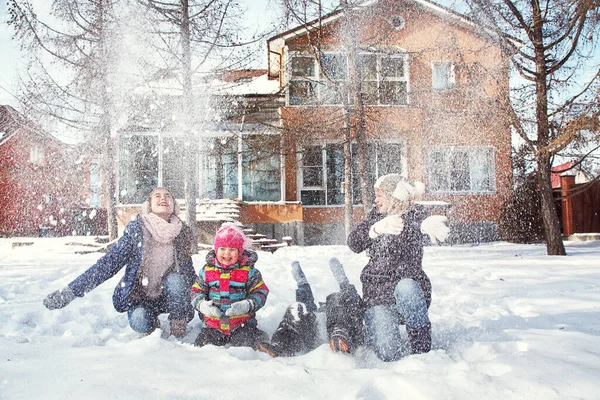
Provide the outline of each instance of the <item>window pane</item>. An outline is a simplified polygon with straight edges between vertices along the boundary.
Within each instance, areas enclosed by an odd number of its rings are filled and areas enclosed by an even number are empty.
[[[175,198],[184,199],[184,185],[185,177],[184,153],[185,147],[183,138],[163,138],[163,181],[162,185],[169,189]]]
[[[289,101],[290,105],[314,104],[315,100],[315,91],[316,83],[307,81],[291,81],[289,85]]]
[[[380,59],[381,65],[381,79],[396,78],[400,78],[404,77],[404,59],[401,57],[384,57]]]
[[[242,199],[248,201],[277,201],[281,200],[280,167],[280,135],[246,135],[243,137],[242,170],[242,177],[243,181],[242,194]]]
[[[433,64],[433,88],[438,90],[443,89],[447,89],[452,87],[451,72],[452,63],[448,62],[437,62]]]
[[[302,162],[303,166],[315,166],[322,167],[322,146],[306,146],[302,153]]]
[[[91,162],[90,169],[90,207],[100,207],[101,205],[102,192],[101,177],[101,169],[100,162],[96,160]]]
[[[490,191],[494,190],[493,183],[493,153],[491,149],[484,148],[480,149],[476,149],[472,152],[470,162],[471,160],[471,189],[474,191]]]
[[[224,146],[223,153],[221,157],[221,161],[223,165],[223,198],[238,198],[238,139],[236,138],[231,140]]]
[[[357,61],[357,67],[361,77],[363,81],[366,80],[377,80],[377,56],[374,54],[359,54],[356,59]]]
[[[158,184],[158,136],[125,136],[120,138],[119,155],[119,202],[127,204],[139,204],[143,202],[148,195]]]
[[[392,173],[396,173],[401,174],[402,172],[403,147],[401,143],[379,143],[377,146],[377,167],[378,176],[380,176]]]
[[[322,77],[326,76],[332,80],[343,80],[347,79],[347,60],[345,55],[337,53],[337,54],[326,53],[321,55],[321,65],[323,69]]]
[[[342,104],[341,87],[338,87],[335,82],[322,81],[320,83],[321,99],[323,104]]]
[[[309,56],[293,56],[291,60],[292,69],[291,67],[292,77],[315,77],[315,62],[313,58]]]
[[[429,159],[429,187],[431,191],[443,191],[449,189],[446,172],[448,170],[445,166],[445,158],[443,153],[439,151],[431,152]]]
[[[320,190],[301,190],[301,201],[303,205],[325,205],[325,195],[324,191]]]
[[[304,187],[323,187],[323,174],[322,167],[303,167],[303,179],[302,183]]]
[[[363,81],[361,84],[361,92],[363,103],[367,105],[378,105],[377,96],[377,82],[373,81]]]
[[[406,82],[392,81],[384,81],[380,83],[381,92],[380,90],[380,104],[391,104],[400,105],[407,104],[407,89]]]
[[[451,182],[450,189],[454,191],[468,191],[470,187],[470,180],[469,157],[468,153],[460,151],[455,153],[451,154],[451,161],[450,170]]]
[[[360,179],[358,165],[358,147],[356,143],[353,143],[351,148],[352,158],[352,188],[353,204],[358,204],[362,203],[362,198],[360,190]],[[373,143],[367,143],[366,149],[367,173],[369,181],[366,185],[371,186],[375,181],[377,164],[373,161],[376,160],[376,145]]]
[[[327,205],[338,204],[344,204],[344,195],[342,191],[342,183],[344,180],[344,160],[343,145],[339,144],[330,144],[326,146],[327,187]]]

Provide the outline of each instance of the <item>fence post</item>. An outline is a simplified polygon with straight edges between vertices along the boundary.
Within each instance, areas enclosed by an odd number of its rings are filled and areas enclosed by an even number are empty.
[[[562,203],[562,211],[563,233],[564,236],[569,236],[575,233],[575,224],[573,212],[573,197],[568,197],[571,193],[572,189],[575,184],[575,176],[568,176],[560,175],[561,191],[561,196],[564,197],[561,201]]]

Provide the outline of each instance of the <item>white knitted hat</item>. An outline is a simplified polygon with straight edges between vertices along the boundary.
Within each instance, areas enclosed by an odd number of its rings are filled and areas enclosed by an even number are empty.
[[[412,198],[425,192],[425,185],[421,182],[416,181],[412,183],[406,178],[399,174],[394,173],[380,176],[375,183],[374,187],[381,190],[385,193],[394,198],[404,201],[411,200]]]

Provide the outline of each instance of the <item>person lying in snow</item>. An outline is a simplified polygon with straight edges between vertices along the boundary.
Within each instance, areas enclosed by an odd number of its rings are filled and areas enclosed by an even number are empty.
[[[340,291],[328,295],[324,306],[317,309],[310,285],[297,260],[292,263],[292,274],[297,283],[296,296],[296,303],[289,306],[276,330],[273,334],[270,342],[261,342],[255,349],[269,354],[274,357],[293,356],[307,353],[322,344],[319,333],[318,320],[315,313],[324,311],[326,315],[326,329],[331,349],[335,351],[354,352],[364,341],[362,300],[354,285],[350,284],[342,265],[337,258],[332,258],[329,263],[330,268],[340,287]]]
[[[431,348],[431,326],[428,316],[428,308],[431,302],[431,283],[422,268],[423,246],[423,235],[428,234],[432,242],[446,240],[449,233],[445,217],[436,215],[427,217],[425,211],[411,202],[412,198],[424,192],[424,185],[420,183],[413,184],[398,174],[389,174],[379,178],[375,184],[375,207],[363,221],[354,226],[348,238],[348,246],[357,254],[367,249],[370,260],[361,273],[361,281],[363,285],[363,299],[358,295],[354,286],[350,285],[341,264],[334,257],[330,261],[330,267],[340,286],[340,292],[328,296],[326,304],[327,329],[330,346],[334,351],[351,352],[365,341],[383,361],[392,361],[401,358],[400,326],[406,324],[412,354],[428,352]],[[315,342],[315,319],[312,310],[316,309],[310,287],[297,264],[292,271],[298,283],[296,294],[297,303],[289,308],[269,343],[262,343],[256,349],[275,356],[289,356],[312,350],[319,344]]]
[[[367,250],[370,260],[363,269],[360,276],[365,307],[365,331],[368,344],[383,361],[398,360],[401,356],[401,348],[399,326],[405,323],[412,354],[429,352],[431,348],[431,326],[428,315],[428,309],[431,303],[431,282],[422,268],[424,234],[428,234],[433,242],[446,240],[450,230],[445,226],[446,216],[427,216],[425,210],[412,202],[413,197],[423,193],[425,188],[421,182],[412,183],[398,174],[389,174],[380,177],[375,184],[375,206],[364,220],[354,226],[349,235],[347,243],[351,250],[357,253]]]
[[[232,346],[254,346],[263,341],[268,340],[268,335],[257,327],[256,312],[265,305],[269,290],[263,280],[260,271],[254,267],[258,257],[255,251],[250,249],[251,243],[240,228],[232,224],[225,224],[217,232],[214,243],[214,249],[206,255],[206,264],[200,271],[192,288],[192,303],[195,309],[199,311],[204,325],[195,341],[195,346],[203,346],[209,344],[220,346],[228,344]]]
[[[149,334],[159,326],[158,314],[169,313],[170,333],[179,338],[185,336],[188,322],[194,317],[194,311],[190,303],[190,289],[196,276],[191,257],[192,243],[190,229],[178,217],[179,208],[170,191],[165,188],[157,188],[152,191],[142,206],[142,213],[127,225],[122,236],[102,258],[64,288],[48,295],[42,303],[50,310],[63,308],[77,297],[82,297],[125,267],[125,273],[113,293],[113,305],[118,312],[127,312],[130,326],[134,331]]]

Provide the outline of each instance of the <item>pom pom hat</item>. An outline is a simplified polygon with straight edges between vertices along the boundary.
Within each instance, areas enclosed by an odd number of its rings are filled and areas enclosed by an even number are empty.
[[[373,186],[391,197],[403,201],[408,201],[416,196],[425,193],[425,185],[421,182],[415,181],[417,182],[412,183],[400,174],[388,174],[379,177]]]
[[[244,234],[242,229],[236,225],[230,224],[224,224],[217,232],[215,237],[214,244],[214,249],[215,251],[220,247],[236,248],[239,252],[240,256],[246,248],[247,250],[251,245],[251,240]]]

